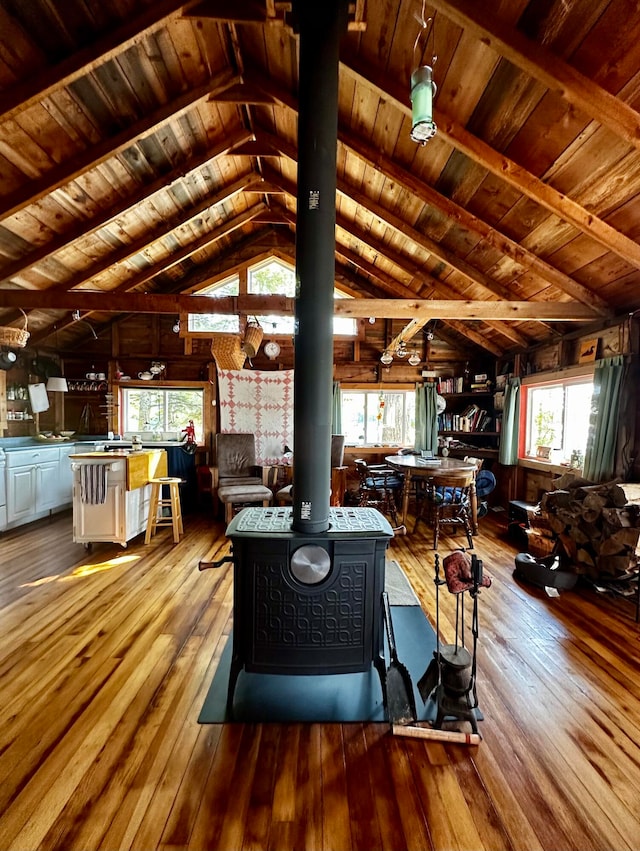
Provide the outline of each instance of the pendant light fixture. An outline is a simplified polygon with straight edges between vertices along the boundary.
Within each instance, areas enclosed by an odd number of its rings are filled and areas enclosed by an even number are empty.
[[[412,121],[411,136],[412,140],[422,145],[435,136],[437,130],[437,126],[433,118],[433,101],[436,91],[436,86],[432,78],[432,68],[428,64],[415,69],[411,76],[411,89]]]
[[[437,131],[437,126],[433,118],[433,102],[437,89],[433,79],[433,67],[438,57],[434,54],[435,46],[434,17],[425,19],[426,0],[422,0],[422,8],[420,17],[416,16],[420,25],[420,29],[414,43],[414,59],[416,67],[411,75],[410,86],[410,98],[412,106],[412,114],[411,139],[421,145],[425,145],[427,141],[434,137]],[[426,36],[424,50],[418,60],[418,45],[424,33]],[[432,56],[429,64],[422,61],[422,57],[425,53]]]

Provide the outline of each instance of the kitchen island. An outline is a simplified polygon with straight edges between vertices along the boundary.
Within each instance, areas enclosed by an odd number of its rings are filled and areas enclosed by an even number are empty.
[[[167,476],[167,452],[162,449],[145,449],[137,451],[119,449],[108,451],[89,451],[72,454],[69,458],[73,475],[73,541],[89,546],[96,542],[113,542],[125,547],[132,538],[145,531],[148,517],[151,488],[150,479]]]

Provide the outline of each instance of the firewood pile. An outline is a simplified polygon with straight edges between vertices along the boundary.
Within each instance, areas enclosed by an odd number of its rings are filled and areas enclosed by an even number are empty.
[[[615,481],[596,485],[572,472],[568,472],[553,482],[554,490],[545,493],[540,502],[540,511],[578,572],[593,582],[612,580],[628,577],[636,572],[638,561],[638,543],[640,536],[640,484]]]

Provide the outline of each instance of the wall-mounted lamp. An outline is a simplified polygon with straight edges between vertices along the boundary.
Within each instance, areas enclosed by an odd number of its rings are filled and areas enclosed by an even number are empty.
[[[436,92],[436,86],[432,78],[432,68],[427,64],[414,69],[411,78],[412,126],[410,135],[413,141],[423,145],[437,133],[437,126],[433,119],[433,102]]]
[[[48,378],[46,386],[46,390],[49,392],[68,392],[68,387],[67,383],[66,378],[53,376]]]
[[[412,352],[408,360],[408,363],[412,366],[416,366],[421,362],[421,358],[418,352],[414,351],[415,352]]]
[[[172,328],[173,332],[177,334],[180,332],[180,318],[178,317],[175,322]]]
[[[376,320],[376,318],[374,317],[369,317],[368,322],[371,324],[375,324]]]
[[[392,355],[389,351],[384,351],[380,359],[381,362],[386,366],[390,365],[391,364],[393,360],[393,356]]]

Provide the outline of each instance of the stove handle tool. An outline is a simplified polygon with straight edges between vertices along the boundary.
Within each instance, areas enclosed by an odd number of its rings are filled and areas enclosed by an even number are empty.
[[[233,563],[234,559],[233,554],[229,554],[218,560],[214,561],[200,561],[198,567],[199,571],[210,569],[220,568],[223,564],[228,563]]]

